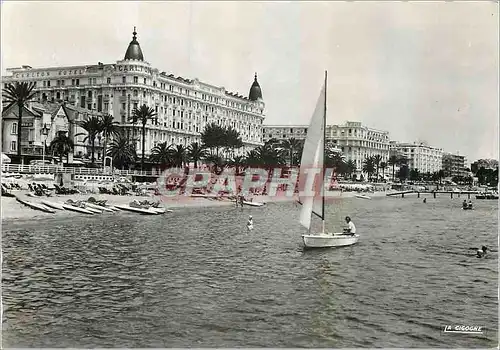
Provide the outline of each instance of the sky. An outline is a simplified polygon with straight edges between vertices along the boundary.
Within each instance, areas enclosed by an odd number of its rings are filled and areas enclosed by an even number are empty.
[[[346,121],[359,121],[368,127],[389,131],[391,140],[406,142],[422,141],[450,152],[466,155],[469,161],[481,158],[498,158],[499,114],[499,52],[498,3],[493,1],[463,2],[336,2],[221,2],[124,2],[73,1],[41,2],[5,1],[1,3],[1,70],[26,64],[35,68],[103,63],[113,63],[123,58],[134,27],[146,61],[161,71],[203,81],[247,96],[256,71],[266,106],[265,124],[295,125],[309,123],[324,80],[324,70],[328,71],[328,124],[342,124]]]

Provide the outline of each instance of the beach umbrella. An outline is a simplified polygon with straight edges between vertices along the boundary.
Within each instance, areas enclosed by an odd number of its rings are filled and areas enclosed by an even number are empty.
[[[3,153],[1,153],[1,160],[2,164],[5,163],[11,163],[11,159],[6,155]]]

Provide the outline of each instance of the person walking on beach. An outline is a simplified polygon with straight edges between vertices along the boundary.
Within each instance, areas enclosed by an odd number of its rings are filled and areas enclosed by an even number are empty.
[[[346,216],[345,220],[348,226],[348,227],[344,229],[344,234],[350,234],[352,237],[356,232],[356,228],[354,224],[349,216]]]

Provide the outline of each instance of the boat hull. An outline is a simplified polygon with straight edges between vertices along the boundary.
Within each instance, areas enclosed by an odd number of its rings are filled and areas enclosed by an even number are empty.
[[[55,213],[55,210],[52,209],[47,207],[44,205],[27,201],[21,199],[17,197],[16,196],[16,200],[22,204],[23,204],[33,209],[42,211],[48,213]]]
[[[355,195],[356,198],[365,199],[369,199],[370,201],[371,197],[363,195]]]
[[[93,215],[95,213],[86,209],[74,206],[72,205],[64,204],[62,205],[64,209],[81,213]]]
[[[354,236],[342,234],[343,233],[325,233],[327,234],[322,233],[320,234],[302,235],[303,240],[305,247],[310,248],[317,248],[340,247],[356,244],[360,236],[356,234]]]
[[[96,209],[102,211],[112,212],[115,211],[109,208],[105,207],[90,203],[86,202],[88,203],[85,203],[85,206],[89,208]]]
[[[51,208],[61,210],[65,210],[63,206],[59,203],[49,201],[45,200],[42,200],[41,203],[46,206]]]
[[[265,203],[255,202],[243,201],[244,206],[245,205],[257,207],[260,207],[265,205]]]
[[[127,205],[115,205],[115,207],[116,207],[123,210],[128,211],[144,214],[149,215],[157,215],[160,213],[153,210],[140,208],[132,207],[131,207]]]

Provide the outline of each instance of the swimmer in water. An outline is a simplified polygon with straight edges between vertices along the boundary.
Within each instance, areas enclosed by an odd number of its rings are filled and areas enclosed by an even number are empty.
[[[488,248],[484,246],[482,246],[481,250],[477,250],[477,258],[481,258],[485,256],[487,254],[487,250]]]
[[[247,228],[249,231],[253,229],[253,219],[251,215],[250,215],[248,220],[247,223]]]

